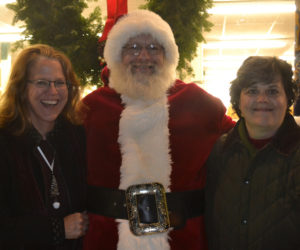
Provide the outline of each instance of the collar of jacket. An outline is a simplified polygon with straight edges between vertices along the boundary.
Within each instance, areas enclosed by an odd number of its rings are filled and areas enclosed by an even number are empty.
[[[298,148],[300,141],[300,128],[295,121],[292,115],[287,114],[281,126],[270,142],[266,145],[272,146],[280,153],[284,155],[288,155],[292,152]],[[246,130],[243,118],[241,118],[237,123],[235,127],[228,133],[225,139],[223,151],[226,147],[230,147],[237,143],[245,145],[253,157],[258,151],[249,141],[247,137]]]
[[[47,141],[50,142],[51,145],[54,139],[58,137],[60,133],[63,129],[64,123],[66,122],[64,118],[62,117],[58,117],[55,122],[54,128],[46,135]],[[42,137],[40,133],[32,126],[30,129],[29,128],[26,134],[25,132],[25,137],[29,137],[31,142],[34,147],[40,144]]]
[[[8,143],[18,143],[15,145],[20,145],[20,147],[24,147],[24,145],[25,145],[30,148],[35,147],[41,143],[42,137],[38,131],[32,126],[31,127],[27,129],[24,133],[18,136],[15,136],[10,133],[6,128],[0,129],[0,137],[1,147],[6,148]],[[58,138],[63,138],[63,136],[65,132],[68,127],[69,122],[64,118],[59,116],[55,122],[54,129],[50,131],[47,135],[47,140],[51,145]]]

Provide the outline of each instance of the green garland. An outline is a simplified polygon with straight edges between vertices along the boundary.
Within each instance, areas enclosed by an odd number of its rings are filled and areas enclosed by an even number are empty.
[[[24,21],[26,30],[22,33],[25,35],[25,40],[20,41],[16,44],[16,48],[23,47],[26,40],[31,44],[42,43],[49,45],[64,52],[71,60],[75,71],[79,77],[82,85],[91,84],[102,85],[100,78],[101,68],[97,50],[99,35],[103,28],[101,16],[101,11],[99,7],[95,8],[88,18],[82,16],[83,10],[88,7],[85,0],[17,0],[16,3],[8,4],[7,7],[15,12],[14,23],[18,21]]]
[[[182,79],[189,75],[193,75],[193,70],[190,64],[192,60],[196,55],[196,51],[199,43],[205,41],[203,35],[203,31],[209,31],[213,25],[212,23],[208,21],[209,15],[206,10],[212,7],[212,0],[146,0],[147,3],[142,7],[153,11],[160,15],[162,18],[168,22],[172,29],[179,49],[180,56],[178,68],[179,76]]]
[[[88,7],[86,1],[93,1],[97,2],[97,0],[17,0],[16,3],[8,4],[7,7],[15,12],[14,23],[21,20],[25,23],[24,27],[26,28],[24,32],[25,38],[31,44],[44,43],[54,47],[62,51],[69,57],[73,64],[75,70],[81,81],[82,85],[89,84],[102,85],[100,75],[102,68],[100,64],[98,49],[99,49],[98,39],[103,27],[101,16],[101,11],[99,7],[95,8],[88,18],[84,18],[82,15],[83,10]],[[189,75],[193,75],[193,70],[190,63],[195,56],[198,44],[204,41],[203,31],[209,31],[213,24],[208,21],[208,16],[207,9],[212,7],[212,0],[147,0],[143,8],[154,11],[169,23],[173,31],[179,50],[180,56],[178,68],[179,76],[182,79]],[[23,47],[25,40],[15,44],[17,48]]]

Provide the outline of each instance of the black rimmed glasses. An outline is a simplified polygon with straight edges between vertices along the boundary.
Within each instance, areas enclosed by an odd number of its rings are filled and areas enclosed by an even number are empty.
[[[59,80],[53,81],[41,79],[37,79],[39,80],[28,80],[28,82],[32,84],[36,87],[42,89],[49,89],[51,84],[52,82],[57,90],[66,89],[68,85],[66,81]]]
[[[147,53],[151,55],[156,55],[160,54],[163,50],[162,46],[158,45],[160,44],[151,43],[145,46],[140,45],[142,44],[135,43],[131,43],[133,44],[128,44],[123,47],[123,52],[127,54],[135,56],[139,56],[142,50],[142,49],[146,49]]]

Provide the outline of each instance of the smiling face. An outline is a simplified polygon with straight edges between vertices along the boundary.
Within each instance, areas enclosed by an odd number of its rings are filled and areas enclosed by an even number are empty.
[[[240,97],[239,107],[241,112],[241,116],[245,119],[246,126],[249,134],[251,138],[258,139],[262,139],[272,137],[276,132],[282,123],[284,119],[285,115],[287,111],[287,98],[281,80],[278,80],[274,82],[269,84],[261,83],[257,83],[252,85],[248,88],[242,89]]]
[[[63,88],[56,89],[53,82],[52,82],[48,88],[43,88],[37,87],[35,84],[27,82],[27,95],[29,115],[32,123],[35,128],[40,132],[43,137],[53,128],[55,121],[64,108],[67,102],[68,98],[68,91],[67,86]],[[29,69],[28,80],[33,81],[37,80],[60,81],[66,81],[60,62],[57,60],[44,57],[40,57]]]
[[[143,77],[152,75],[156,74],[159,68],[163,66],[164,60],[164,51],[162,47],[151,35],[147,34],[142,34],[137,36],[130,39],[122,49],[122,62],[125,68],[129,69],[133,76],[138,79],[142,81]]]
[[[141,34],[129,39],[126,44],[122,47],[121,54],[121,60],[110,66],[109,86],[115,90],[120,94],[136,100],[138,99],[143,101],[147,100],[156,100],[164,96],[169,88],[174,84],[176,72],[173,67],[174,65],[165,59],[165,50],[153,36],[146,34]]]

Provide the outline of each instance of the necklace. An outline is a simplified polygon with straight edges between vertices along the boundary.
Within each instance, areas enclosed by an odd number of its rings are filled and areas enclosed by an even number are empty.
[[[44,153],[40,147],[38,145],[37,148],[40,154],[49,168],[50,169],[52,178],[51,177],[50,195],[53,199],[53,201],[52,205],[54,209],[58,209],[60,206],[60,202],[58,201],[58,197],[60,194],[58,188],[57,182],[53,171],[54,165],[55,156],[53,159],[52,163],[50,164]]]

